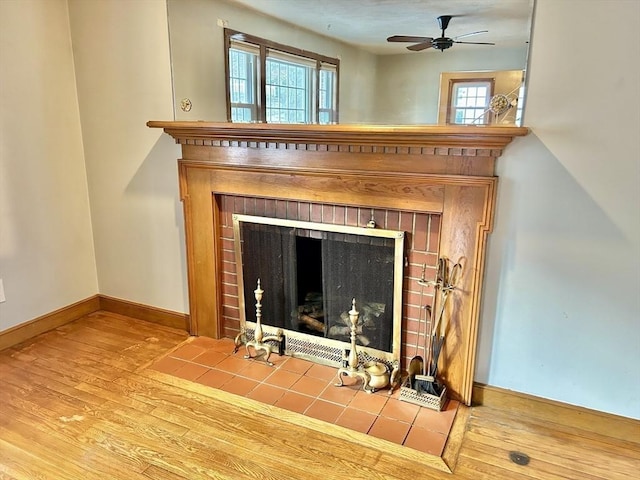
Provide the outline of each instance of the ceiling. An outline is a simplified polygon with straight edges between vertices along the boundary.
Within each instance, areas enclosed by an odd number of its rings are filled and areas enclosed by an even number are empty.
[[[523,46],[529,39],[533,0],[230,0],[239,4],[323,35],[329,36],[378,54],[410,53],[404,43],[389,44],[385,39],[392,35],[404,35],[438,37],[442,35],[436,18],[441,15],[454,15],[445,34],[450,38],[484,29],[489,32],[460,39],[464,41],[493,42],[504,47]],[[486,48],[481,46],[470,46],[459,44],[455,48]],[[435,52],[433,48],[423,52]]]

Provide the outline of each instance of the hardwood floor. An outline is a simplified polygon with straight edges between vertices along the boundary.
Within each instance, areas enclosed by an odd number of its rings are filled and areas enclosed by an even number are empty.
[[[187,340],[187,333],[111,313],[97,312],[0,353],[0,479],[162,479],[344,479],[546,479],[634,479],[640,469],[640,433],[635,422],[621,420],[622,429],[614,422],[594,427],[572,417],[554,418],[557,409],[540,409],[535,402],[521,401],[507,409],[476,407],[467,410],[469,418],[452,474],[433,469],[412,456],[384,450],[384,442],[372,447],[345,433],[323,432],[321,422],[308,425],[274,407],[265,410],[248,400],[146,368],[150,363]],[[510,452],[521,452],[531,460],[524,467],[510,460]]]

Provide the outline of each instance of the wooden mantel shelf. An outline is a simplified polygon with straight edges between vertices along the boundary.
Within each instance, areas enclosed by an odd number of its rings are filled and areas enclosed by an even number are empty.
[[[147,126],[151,128],[161,128],[180,143],[190,143],[208,139],[254,142],[283,143],[290,144],[321,143],[326,144],[391,145],[409,147],[428,146],[495,149],[502,149],[517,136],[526,136],[530,130],[525,127],[497,126],[455,126],[433,125],[401,125],[397,126],[379,125],[309,125],[287,124],[245,124],[177,121],[148,121]]]
[[[337,125],[243,124],[198,122],[148,121],[148,127],[162,129],[181,145],[182,156],[179,162],[180,192],[184,207],[189,287],[191,333],[218,338],[237,307],[223,292],[223,262],[236,262],[224,256],[222,232],[224,213],[219,200],[225,196],[350,207],[436,214],[440,219],[438,256],[464,263],[464,272],[448,304],[447,338],[440,357],[439,371],[451,397],[470,405],[474,374],[487,236],[492,228],[498,179],[495,175],[495,161],[515,137],[527,135],[529,130],[523,127],[491,126],[417,126]]]

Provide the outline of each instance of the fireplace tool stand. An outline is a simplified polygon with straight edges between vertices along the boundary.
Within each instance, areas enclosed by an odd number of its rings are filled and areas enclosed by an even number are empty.
[[[272,345],[265,342],[275,341],[281,344],[283,337],[282,330],[278,330],[277,335],[265,336],[262,328],[261,321],[262,314],[261,309],[262,306],[261,301],[263,296],[264,290],[261,289],[260,278],[257,282],[257,287],[254,293],[256,301],[256,326],[254,332],[254,340],[247,341],[245,345],[246,353],[244,356],[245,359],[251,359],[265,362],[267,365],[271,366],[275,365],[268,360],[272,352]],[[254,356],[252,357],[249,350],[251,346],[254,351]]]
[[[356,326],[359,316],[359,312],[356,310],[355,297],[352,301],[352,308],[348,313],[351,324],[350,329],[351,348],[347,360],[347,366],[339,368],[337,374],[339,382],[334,385],[337,386],[342,386],[344,385],[342,376],[345,375],[362,379],[364,392],[373,393],[374,389],[369,386],[371,378],[369,373],[367,371],[363,370],[360,364],[356,346]]]
[[[427,359],[421,375],[413,371],[413,375],[409,375],[401,387],[400,400],[405,401],[441,411],[446,400],[446,386],[438,380],[438,360],[445,339],[444,332],[440,330],[449,294],[456,289],[462,272],[462,265],[459,260],[448,270],[446,258],[438,258],[438,273],[435,281],[426,282],[422,280],[417,282],[422,286],[433,286],[435,290],[434,298],[434,307],[431,311],[432,320],[436,314],[430,333],[427,338],[429,343],[425,347]]]

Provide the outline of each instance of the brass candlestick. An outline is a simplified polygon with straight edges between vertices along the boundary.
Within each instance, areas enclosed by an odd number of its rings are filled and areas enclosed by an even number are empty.
[[[262,305],[261,301],[263,297],[264,289],[262,291],[260,279],[257,279],[257,287],[254,291],[256,302],[256,327],[254,331],[254,340],[245,343],[246,352],[245,359],[251,359],[263,361],[272,367],[274,364],[268,360],[272,352],[272,346],[265,342],[272,341],[280,342],[282,339],[282,331],[278,330],[278,335],[265,337],[264,334],[261,322],[262,315],[261,310]],[[252,357],[249,351],[249,347],[253,347],[254,351],[254,356]]]
[[[342,376],[345,375],[352,377],[361,378],[363,382],[363,390],[368,393],[373,393],[373,389],[369,388],[370,375],[361,368],[356,347],[356,326],[359,316],[359,312],[356,310],[355,297],[352,301],[352,309],[348,312],[351,325],[350,329],[351,349],[348,356],[346,367],[341,367],[337,372],[339,383],[336,383],[335,386],[344,386]]]

